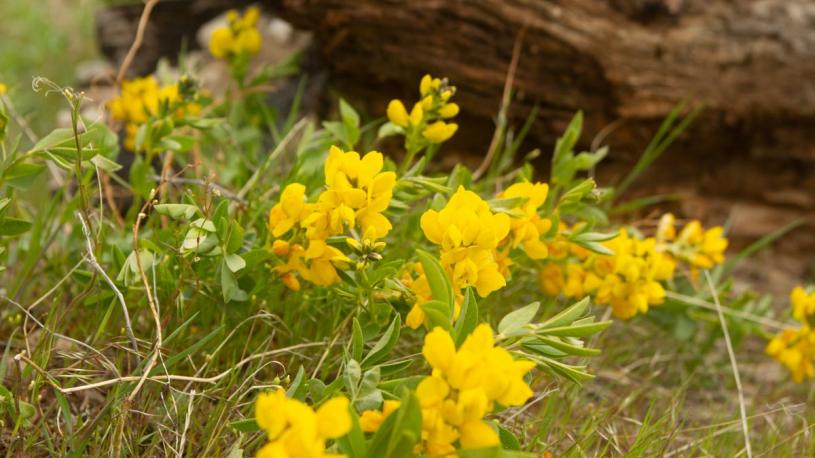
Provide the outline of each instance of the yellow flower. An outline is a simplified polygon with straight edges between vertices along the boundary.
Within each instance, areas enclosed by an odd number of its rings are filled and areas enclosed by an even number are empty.
[[[296,183],[291,183],[283,191],[281,195],[280,202],[273,207],[269,215],[268,225],[271,232],[274,237],[279,237],[287,232],[296,225],[301,223],[313,212],[313,206],[306,203],[305,188],[302,184]]]
[[[449,103],[444,105],[440,108],[439,113],[442,118],[451,118],[456,116],[459,112],[459,106],[454,103]]]
[[[421,123],[424,116],[424,110],[421,103],[416,103],[412,109],[409,117],[409,121],[410,125],[415,126],[419,126]]]
[[[0,83],[0,95],[2,95],[6,94],[8,88],[6,84],[2,83]]]
[[[420,95],[425,96],[433,90],[437,90],[441,84],[441,80],[437,78],[433,78],[431,75],[427,74],[423,76],[420,82]]]
[[[460,449],[482,448],[500,445],[498,434],[482,419],[493,410],[496,402],[506,406],[522,406],[533,394],[523,377],[536,365],[530,361],[515,360],[507,350],[496,346],[491,328],[486,324],[480,324],[466,339],[458,350],[448,332],[438,327],[426,335],[422,353],[433,369],[432,374],[421,381],[416,390],[422,411],[422,441],[419,450],[430,456],[455,453],[457,440]]]
[[[399,100],[394,99],[389,102],[387,109],[387,116],[390,122],[398,126],[403,127],[407,127],[409,122],[409,117],[405,107],[403,103]]]
[[[447,140],[453,136],[459,126],[454,123],[446,123],[442,121],[436,121],[423,130],[422,135],[431,142],[436,143],[441,143]]]
[[[597,303],[611,306],[614,317],[628,319],[639,313],[647,313],[649,306],[664,303],[665,290],[661,282],[673,277],[675,269],[675,262],[670,256],[660,251],[655,238],[640,239],[630,236],[625,229],[620,229],[618,236],[603,243],[615,255],[605,255],[579,250],[559,248],[558,254],[569,252],[576,258],[568,257],[563,264],[547,263],[539,273],[540,286],[547,295],[554,296],[560,294],[577,300],[591,294]]]
[[[400,407],[401,403],[397,400],[385,400],[381,411],[377,410],[367,410],[363,412],[360,417],[360,426],[363,432],[376,432],[387,417]]]
[[[675,219],[674,215],[670,213],[665,213],[660,219],[658,224],[656,237],[658,242],[669,242],[674,240],[676,236],[675,223]]]
[[[805,325],[809,325],[811,317],[815,316],[815,290],[811,293],[807,294],[806,290],[801,286],[797,286],[792,291],[790,295],[790,302],[792,306],[794,318]]]
[[[771,340],[766,348],[766,353],[773,357],[786,367],[790,372],[795,382],[800,383],[805,379],[811,379],[815,374],[815,366],[813,366],[813,360],[815,360],[815,333],[807,326],[797,329],[789,328],[785,329]]]
[[[228,11],[228,24],[213,31],[210,38],[209,47],[211,53],[215,58],[231,60],[243,56],[252,56],[259,51],[261,44],[261,37],[256,26],[260,13],[259,9],[255,7],[250,7],[241,18],[235,10]]]
[[[314,228],[312,232],[326,235],[335,235],[343,232],[345,227],[353,228],[358,222],[364,238],[375,239],[384,237],[393,226],[382,213],[389,207],[397,175],[393,172],[382,172],[384,161],[381,153],[372,150],[361,158],[357,152],[345,152],[333,145],[325,164],[325,178],[328,189],[320,195],[317,207],[321,213],[309,223]],[[309,235],[310,238],[317,235]]]
[[[393,99],[389,102],[386,112],[388,119],[392,124],[402,127],[406,140],[406,147],[410,150],[421,149],[429,143],[440,143],[449,139],[456,131],[458,127],[456,123],[448,123],[442,120],[455,117],[459,112],[459,105],[447,102],[455,92],[455,87],[448,85],[447,81],[425,75],[420,82],[420,99],[413,106],[409,113],[402,101]]]
[[[225,58],[232,48],[234,43],[234,36],[231,29],[227,27],[222,27],[213,31],[209,44],[209,48],[212,55],[217,58]]]
[[[308,269],[302,272],[303,277],[307,280],[319,286],[327,286],[339,282],[340,279],[336,271],[335,264],[342,264],[350,261],[341,251],[322,240],[310,240],[309,245],[304,254],[304,258],[308,263]]]
[[[724,229],[720,226],[713,227],[705,230],[699,221],[693,220],[687,223],[674,238],[673,215],[667,214],[661,219],[657,232],[657,240],[663,250],[688,263],[693,273],[700,269],[708,269],[724,261],[724,253],[728,245],[728,241],[723,235]]]
[[[473,192],[467,190],[460,186],[445,207],[441,211],[429,210],[424,213],[421,218],[421,227],[426,237],[432,242],[441,246],[444,251],[462,247],[475,246],[487,249],[494,249],[503,238],[508,234],[510,227],[510,221],[508,216],[502,213],[493,214],[486,201]]]
[[[299,244],[290,244],[289,242],[281,240],[274,240],[272,248],[272,252],[276,255],[286,260],[283,264],[275,266],[273,269],[281,278],[284,284],[290,289],[295,291],[299,291],[301,286],[298,279],[294,275],[295,271],[302,276],[308,271],[303,259],[305,252],[304,248]]]
[[[505,279],[501,273],[496,258],[495,250],[498,244],[509,233],[510,221],[506,214],[493,214],[487,203],[476,194],[460,187],[441,211],[429,210],[423,214],[420,223],[425,236],[433,243],[440,245],[441,249],[440,261],[448,274],[456,291],[471,286],[475,287],[479,295],[483,297],[505,285]]]
[[[178,83],[174,84],[161,86],[153,75],[123,82],[120,95],[106,103],[111,115],[115,120],[123,122],[125,126],[125,146],[131,150],[135,150],[135,139],[139,126],[149,121],[151,117],[159,115],[159,108],[165,102],[170,111],[166,113],[177,119],[181,119],[188,114],[195,114],[200,110],[200,106],[195,103],[182,101],[179,96]]]
[[[255,418],[259,427],[266,432],[269,442],[258,451],[258,458],[303,457],[326,458],[339,456],[325,452],[326,441],[344,436],[351,429],[351,421],[348,398],[337,397],[327,401],[315,411],[308,405],[300,401],[288,398],[282,388],[270,393],[260,393],[255,404]]]
[[[546,263],[539,273],[539,283],[542,290],[549,296],[557,296],[562,293],[565,285],[565,281],[562,268],[558,264],[552,263]]]
[[[551,220],[542,218],[538,215],[538,209],[545,203],[548,193],[548,185],[544,183],[534,183],[524,182],[514,184],[501,194],[500,198],[522,198],[527,200],[514,209],[523,216],[511,218],[512,247],[522,246],[527,255],[533,259],[542,259],[548,256],[548,246],[540,239],[552,226]]]

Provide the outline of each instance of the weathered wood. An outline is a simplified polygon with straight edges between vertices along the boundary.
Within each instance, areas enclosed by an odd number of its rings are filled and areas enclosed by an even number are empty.
[[[370,98],[396,86],[411,89],[424,71],[448,76],[457,84],[463,111],[488,119],[496,113],[516,32],[523,26],[528,27],[516,79],[517,98],[513,114],[520,119],[535,105],[542,107],[534,133],[549,140],[578,108],[585,111],[590,134],[619,119],[626,122],[609,140],[621,149],[640,149],[655,122],[663,118],[678,101],[689,97],[707,105],[700,131],[717,134],[694,139],[695,148],[718,155],[720,147],[743,147],[741,154],[779,156],[815,162],[815,5],[806,0],[611,0],[570,0],[566,1],[510,0],[452,1],[426,0],[399,1],[283,0],[280,14],[297,25],[314,30],[337,84]]]

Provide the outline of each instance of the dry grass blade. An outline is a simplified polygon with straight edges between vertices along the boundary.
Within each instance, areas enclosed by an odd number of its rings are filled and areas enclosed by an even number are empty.
[[[743,390],[736,360],[730,336],[727,325],[718,296],[718,295],[709,272],[705,269],[705,275],[712,297],[713,297],[723,334],[725,338],[725,342],[733,373],[734,381],[736,386],[741,417],[742,429],[744,436],[746,454],[748,458],[752,458],[752,451]]]

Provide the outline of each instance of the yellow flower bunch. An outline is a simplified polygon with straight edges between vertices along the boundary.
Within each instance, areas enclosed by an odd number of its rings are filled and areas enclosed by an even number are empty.
[[[440,246],[441,250],[440,262],[448,270],[454,289],[459,290],[473,285],[479,295],[484,297],[505,285],[505,279],[499,272],[494,253],[500,241],[506,237],[510,229],[510,219],[505,213],[492,213],[487,202],[475,193],[460,186],[442,211],[428,210],[421,216],[421,227],[428,240]]]
[[[314,211],[306,223],[312,231],[311,237],[325,237],[342,233],[345,227],[354,228],[357,224],[361,230],[363,239],[378,239],[383,237],[391,230],[392,225],[382,213],[389,206],[396,180],[396,174],[392,172],[381,172],[384,164],[382,153],[372,151],[362,157],[356,152],[345,152],[333,145],[324,166],[327,189],[320,195]]]
[[[135,139],[139,127],[149,121],[151,117],[157,116],[163,113],[172,115],[175,119],[180,119],[189,114],[193,115],[200,112],[200,105],[186,100],[180,94],[178,83],[161,85],[155,77],[152,75],[123,82],[119,96],[109,101],[107,105],[113,118],[118,121],[123,122],[125,126],[125,135],[124,146],[131,150],[135,149]],[[166,106],[167,113],[161,111],[163,105]]]
[[[513,359],[512,355],[504,348],[495,346],[493,332],[488,324],[480,324],[466,339],[458,350],[448,332],[438,326],[426,336],[422,352],[433,369],[432,374],[421,381],[416,391],[422,409],[422,437],[417,452],[432,456],[455,456],[456,442],[461,449],[475,449],[500,445],[498,435],[484,420],[485,416],[493,411],[496,403],[506,406],[521,406],[534,394],[523,377],[536,366],[534,362]]]
[[[766,348],[766,353],[776,359],[788,369],[796,383],[800,383],[805,379],[815,378],[815,331],[812,327],[815,316],[815,291],[809,293],[800,286],[793,289],[790,295],[790,299],[794,318],[802,324],[797,328],[787,328],[771,339]]]
[[[456,116],[459,111],[459,106],[449,101],[455,93],[455,87],[448,84],[446,79],[433,78],[429,75],[425,75],[420,82],[420,93],[421,99],[415,103],[409,113],[402,101],[396,99],[391,100],[387,108],[387,117],[392,124],[401,128],[409,139],[420,136],[429,143],[441,143],[451,138],[458,128],[457,124],[445,121]]]
[[[460,186],[442,211],[428,210],[421,217],[421,227],[427,239],[441,248],[440,261],[450,279],[454,290],[460,300],[461,290],[467,287],[474,287],[480,296],[484,297],[506,285],[506,281],[501,272],[501,267],[498,263],[497,247],[510,231],[510,218],[504,213],[493,214],[487,203],[480,196]],[[421,274],[412,282],[417,298],[405,322],[412,328],[418,328],[426,319],[424,311],[419,307],[428,290],[426,278]],[[457,299],[456,314],[459,305]]]
[[[306,404],[295,399],[287,398],[284,390],[280,389],[274,392],[259,394],[255,404],[255,416],[258,426],[265,431],[269,442],[258,451],[257,458],[296,458],[337,458],[345,456],[326,452],[326,441],[344,436],[351,428],[351,419],[348,399],[344,397],[336,397],[325,402],[316,411]]]
[[[728,240],[723,236],[724,230],[720,225],[705,230],[698,220],[692,220],[683,227],[677,235],[675,227],[675,216],[669,213],[661,217],[658,227],[656,238],[662,250],[687,263],[694,273],[701,269],[708,269],[724,261],[724,253],[728,245]]]
[[[552,296],[562,294],[567,297],[578,299],[591,294],[597,303],[611,306],[614,316],[621,319],[628,319],[639,313],[647,313],[649,306],[664,303],[665,291],[660,282],[674,277],[675,263],[671,257],[658,250],[656,239],[651,237],[643,239],[630,236],[625,229],[621,229],[616,237],[603,243],[605,247],[612,251],[615,255],[606,255],[589,252],[585,249],[571,250],[576,255],[574,259],[569,258],[563,263],[554,262],[545,264],[539,273],[539,282],[545,293]]]
[[[345,233],[359,227],[364,243],[360,244],[354,239],[349,239],[354,248],[368,247],[372,250],[381,250],[385,245],[380,242],[370,242],[385,236],[393,226],[382,213],[389,206],[396,180],[395,172],[381,172],[384,163],[381,153],[372,151],[362,157],[356,152],[345,152],[332,145],[324,167],[326,187],[314,203],[307,202],[306,189],[302,184],[292,183],[283,190],[279,202],[270,211],[268,222],[269,231],[275,239],[272,245],[272,252],[286,261],[274,268],[289,289],[299,290],[301,285],[294,274],[317,285],[326,286],[340,281],[335,266],[351,261],[343,252],[326,242],[329,237]],[[291,236],[287,241],[279,238],[290,232]]]
[[[212,34],[209,45],[210,52],[216,58],[228,60],[232,60],[238,57],[252,56],[259,51],[261,44],[261,37],[256,25],[261,11],[256,7],[249,7],[241,17],[236,10],[231,10],[227,13],[228,25],[217,29]]]
[[[506,199],[517,198],[525,199],[525,201],[513,209],[517,215],[510,218],[510,248],[522,247],[527,255],[532,259],[542,259],[548,257],[548,248],[546,243],[542,240],[542,236],[549,231],[552,225],[551,220],[541,217],[538,212],[546,200],[549,186],[545,183],[520,182],[512,185],[497,197]]]

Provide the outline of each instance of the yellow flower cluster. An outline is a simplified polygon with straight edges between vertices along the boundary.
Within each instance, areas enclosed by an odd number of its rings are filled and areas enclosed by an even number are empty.
[[[510,236],[510,245],[513,249],[521,246],[530,259],[542,259],[548,256],[548,248],[546,244],[541,237],[551,229],[552,221],[539,215],[539,208],[545,203],[548,193],[548,185],[544,183],[521,182],[512,185],[497,197],[505,199],[519,198],[526,200],[513,209],[517,215],[511,217],[510,222],[511,231]]]
[[[441,248],[440,261],[446,272],[457,295],[466,287],[474,287],[480,296],[484,297],[506,285],[506,281],[500,270],[497,260],[497,246],[510,232],[510,218],[504,213],[493,214],[486,201],[472,191],[459,187],[442,211],[428,210],[421,216],[421,227],[427,239]],[[412,282],[412,288],[418,298],[407,317],[406,324],[415,329],[425,322],[425,314],[420,306],[429,288],[424,274],[420,273],[419,277]]]
[[[673,278],[675,263],[672,258],[658,250],[655,238],[640,239],[629,235],[625,229],[621,229],[617,237],[605,242],[604,246],[614,252],[612,256],[593,253],[583,249],[569,250],[576,255],[576,260],[568,260],[564,263],[547,263],[540,271],[539,278],[542,289],[549,295],[562,294],[567,297],[579,299],[588,295],[593,295],[597,304],[611,305],[614,316],[621,319],[628,319],[639,313],[647,313],[649,306],[660,304],[664,301],[665,291],[660,282]]]
[[[269,442],[258,451],[257,458],[338,458],[345,456],[326,452],[326,441],[344,436],[351,428],[351,419],[348,399],[344,397],[337,397],[327,401],[315,411],[308,405],[295,399],[287,398],[284,390],[280,389],[274,392],[260,394],[255,403],[255,416],[258,426],[266,432]]]
[[[766,353],[773,357],[787,367],[796,383],[801,383],[805,378],[810,379],[815,376],[815,367],[813,363],[815,359],[815,331],[812,326],[815,321],[815,291],[809,293],[801,287],[795,287],[791,293],[790,300],[793,311],[793,316],[801,325],[797,328],[787,328],[773,338],[766,348]]]
[[[521,406],[534,394],[523,378],[536,364],[532,362],[514,359],[506,349],[495,346],[493,332],[488,324],[480,324],[465,340],[458,351],[449,332],[437,327],[426,336],[422,352],[428,362],[433,367],[432,375],[425,377],[418,386],[416,393],[422,409],[422,437],[417,452],[432,456],[454,457],[457,444],[462,449],[474,449],[500,445],[498,435],[484,420],[485,416],[492,412],[496,403],[506,406]]]
[[[723,236],[724,230],[720,225],[705,230],[699,221],[693,220],[689,222],[676,234],[674,215],[667,213],[661,217],[658,227],[656,238],[662,250],[667,252],[676,258],[687,263],[690,267],[692,272],[696,273],[699,269],[708,269],[724,261],[724,253],[728,245],[728,240]]]
[[[229,60],[243,56],[252,56],[259,51],[261,44],[261,36],[255,25],[261,13],[257,7],[249,7],[243,16],[239,16],[237,11],[231,10],[227,13],[228,25],[217,29],[212,34],[209,45],[210,52],[216,58]]]
[[[139,127],[147,122],[151,117],[160,115],[162,104],[166,104],[167,112],[177,119],[200,112],[200,106],[195,103],[185,101],[179,92],[179,83],[161,85],[153,75],[145,77],[123,82],[120,95],[108,102],[108,107],[113,118],[124,123],[125,127],[125,135],[124,146],[131,150],[135,150],[135,139]]]
[[[385,236],[393,226],[382,213],[389,207],[396,180],[395,172],[383,172],[383,155],[373,150],[362,157],[356,152],[345,152],[333,145],[324,166],[326,187],[314,203],[307,202],[306,189],[301,183],[290,184],[283,190],[279,203],[274,206],[269,215],[268,224],[271,235],[276,239],[272,246],[273,253],[287,261],[274,269],[290,289],[298,290],[301,285],[293,273],[297,273],[304,279],[320,286],[329,285],[340,281],[334,265],[349,262],[349,258],[338,249],[328,244],[326,239],[359,228],[364,244],[380,251],[385,246],[381,242],[369,243]],[[292,233],[287,240],[279,239],[287,233]],[[352,240],[351,245],[359,245],[356,240]]]
[[[451,138],[458,128],[457,124],[445,121],[456,116],[459,111],[459,106],[449,101],[455,92],[455,87],[448,85],[446,79],[433,78],[429,75],[425,75],[420,82],[420,92],[421,100],[416,102],[409,113],[403,103],[398,99],[391,100],[387,108],[387,117],[391,123],[405,130],[406,135],[410,138],[415,134],[421,133],[421,137],[431,143],[441,143]]]

